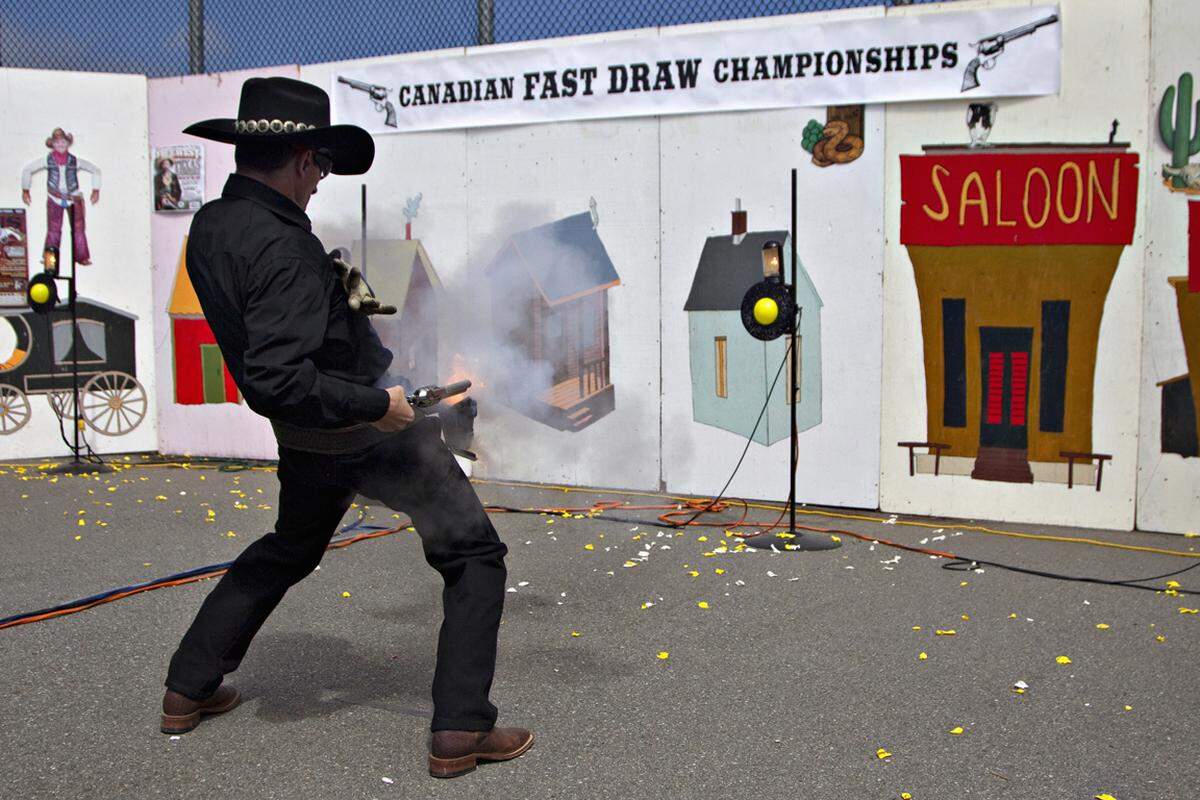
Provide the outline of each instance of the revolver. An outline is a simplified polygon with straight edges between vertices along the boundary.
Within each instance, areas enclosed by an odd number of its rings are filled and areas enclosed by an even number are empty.
[[[435,412],[430,413],[424,410],[434,407],[446,398],[466,392],[471,387],[471,381],[465,380],[443,386],[429,385],[418,388],[405,397],[418,416],[427,417],[437,417],[442,424],[444,441],[452,452],[471,461],[477,460],[476,454],[467,449],[473,436],[473,421],[477,412],[475,402],[468,398],[450,407],[447,416],[444,420]]]
[[[391,90],[386,86],[371,84],[353,79],[339,76],[337,81],[348,85],[353,89],[364,92],[370,97],[374,104],[375,110],[385,112],[385,125],[394,128],[398,127],[394,104],[386,98]]]
[[[992,69],[998,56],[1004,52],[1007,44],[1012,41],[1032,34],[1042,27],[1058,22],[1058,16],[1053,14],[1044,18],[1008,31],[988,36],[973,44],[978,53],[968,64],[965,70],[961,91],[965,92],[980,86],[978,75],[979,68]]]

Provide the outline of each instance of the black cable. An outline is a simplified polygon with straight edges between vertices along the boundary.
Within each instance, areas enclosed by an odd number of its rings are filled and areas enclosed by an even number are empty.
[[[1141,578],[1121,580],[1104,579],[1085,576],[1076,576],[976,559],[967,559],[961,557],[942,565],[943,569],[955,571],[968,571],[979,564],[1017,573],[1067,581],[1132,588],[1155,591],[1163,591],[1160,587],[1146,586],[1139,584],[1183,573],[1200,566],[1200,562],[1167,574]],[[1176,590],[1183,594],[1200,594],[1200,592],[1183,588]]]

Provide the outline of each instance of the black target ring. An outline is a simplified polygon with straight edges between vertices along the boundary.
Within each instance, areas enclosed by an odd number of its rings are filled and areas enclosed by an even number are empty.
[[[778,279],[768,278],[748,288],[741,305],[741,319],[746,330],[755,338],[765,341],[771,341],[783,335],[792,333],[796,316],[796,307],[791,296],[790,287]],[[778,314],[774,322],[768,325],[763,325],[756,320],[754,314],[755,304],[763,298],[770,298],[777,304]]]

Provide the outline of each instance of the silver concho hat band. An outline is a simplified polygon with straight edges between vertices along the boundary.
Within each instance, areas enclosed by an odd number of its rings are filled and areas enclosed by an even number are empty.
[[[248,133],[273,134],[300,132],[316,128],[318,126],[289,120],[283,121],[278,119],[268,120],[264,119],[256,120],[245,120],[237,119],[235,123],[235,132],[240,133]]]

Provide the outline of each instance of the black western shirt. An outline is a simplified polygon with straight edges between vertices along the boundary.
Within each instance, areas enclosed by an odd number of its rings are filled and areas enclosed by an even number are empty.
[[[220,198],[203,205],[192,221],[186,251],[186,269],[228,368],[250,408],[260,415],[303,427],[332,428],[379,420],[390,405],[387,391],[373,386],[389,367],[393,354],[384,347],[366,316],[350,310],[345,289],[319,239],[311,231],[311,221],[296,204],[267,185],[246,176],[230,175]]]

